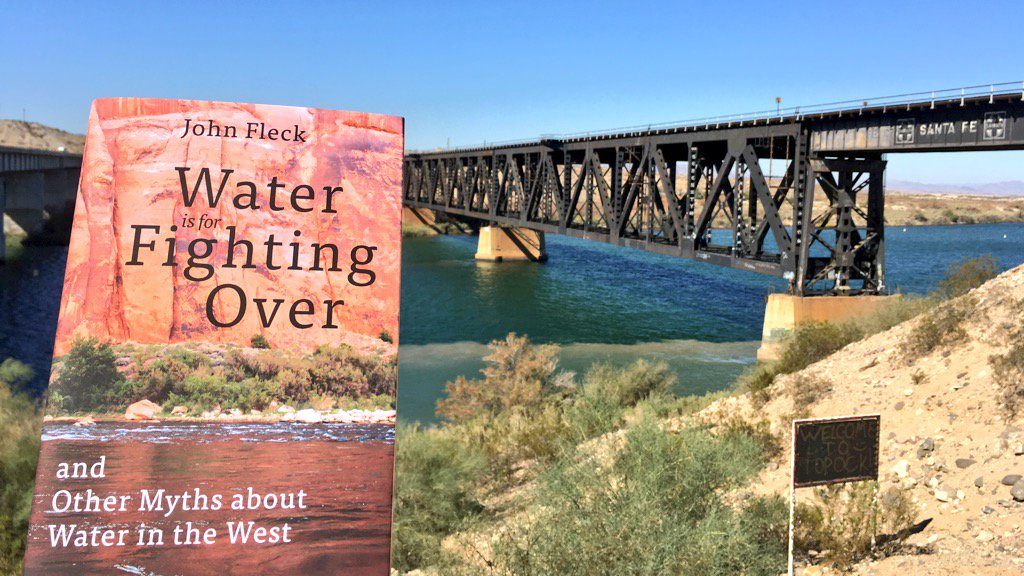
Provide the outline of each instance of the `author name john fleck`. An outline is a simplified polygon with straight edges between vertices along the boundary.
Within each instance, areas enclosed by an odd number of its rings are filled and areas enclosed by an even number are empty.
[[[249,139],[301,142],[306,142],[307,130],[300,130],[298,125],[283,129],[269,127],[263,122],[247,122],[244,129],[244,138]],[[180,138],[191,136],[230,138],[239,138],[239,126],[218,124],[211,119],[205,120],[194,120],[187,117]]]

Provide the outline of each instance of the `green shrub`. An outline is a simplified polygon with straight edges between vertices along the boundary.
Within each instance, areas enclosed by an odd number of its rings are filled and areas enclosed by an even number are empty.
[[[777,376],[797,372],[827,357],[848,345],[867,336],[866,327],[870,326],[881,330],[885,323],[881,321],[871,322],[866,320],[859,323],[854,322],[838,324],[820,322],[803,326],[793,331],[783,343],[779,359],[774,362],[753,367],[744,373],[737,381],[738,388],[749,393],[755,405],[762,405],[769,400],[769,389]]]
[[[455,431],[424,429],[417,426],[403,426],[398,429],[396,445],[396,479],[395,486],[392,561],[394,568],[404,572],[419,567],[440,565],[445,563],[441,542],[445,537],[462,529],[482,512],[483,508],[474,496],[475,485],[486,464],[484,458],[464,443]]]
[[[597,436],[618,428],[623,422],[625,411],[623,407],[609,398],[596,395],[592,396],[588,395],[571,399],[564,408],[565,419],[569,433],[574,440],[579,441]]]
[[[859,482],[817,489],[816,503],[799,505],[797,509],[795,537],[797,551],[805,556],[811,549],[821,553],[820,559],[844,570],[854,563],[873,554],[883,556],[895,552],[909,534],[908,529],[915,520],[916,510],[910,496],[896,488],[890,489],[876,499],[875,492],[879,486],[874,482]],[[872,552],[871,543],[873,533],[887,536],[885,544]]]
[[[231,349],[226,357],[225,377],[231,380],[237,381],[249,378],[257,378],[267,380],[275,378],[282,369],[286,367],[288,359],[276,352],[259,349],[255,350]]]
[[[9,358],[0,363],[0,385],[4,385],[12,392],[17,393],[23,391],[35,376],[34,372],[31,367],[13,358]]]
[[[684,574],[777,574],[785,562],[785,507],[780,500],[757,501],[744,512],[735,513],[720,499],[720,493],[751,476],[762,461],[755,442],[741,435],[723,440],[698,429],[687,429],[678,435],[666,432],[648,420],[627,431],[625,446],[607,468],[588,460],[564,458],[543,476],[536,500],[544,506],[532,522],[503,534],[495,546],[494,561],[500,573],[523,574],[630,575]]]
[[[250,341],[251,347],[259,349],[268,349],[271,347],[269,342],[263,334],[256,334],[251,337]]]
[[[825,323],[813,323],[796,329],[782,351],[777,366],[778,373],[787,374],[799,371],[823,359],[848,345],[864,337],[863,331],[856,325],[852,323],[837,324]]]
[[[172,393],[168,399],[168,404],[185,406],[194,412],[199,412],[219,406],[224,409],[236,408],[246,412],[253,409],[264,410],[272,401],[284,399],[283,392],[277,382],[250,378],[240,381],[227,381],[223,376],[210,374],[193,374],[186,377],[182,384],[180,393]]]
[[[554,403],[536,405],[528,409],[511,409],[493,416],[480,418],[464,423],[458,426],[468,438],[473,440],[487,460],[489,473],[494,479],[505,480],[513,473],[520,462],[537,459],[549,460],[560,454],[561,449],[573,436],[571,429],[563,416],[562,407]]]
[[[677,381],[677,376],[665,362],[652,363],[641,359],[623,368],[617,368],[609,364],[599,364],[589,369],[584,378],[582,394],[585,398],[605,397],[620,407],[630,407],[653,395],[666,394],[672,390]]]
[[[308,360],[308,369],[312,383],[312,390],[320,394],[337,397],[375,395],[396,395],[397,365],[394,359],[361,354],[349,347],[343,345],[336,347],[321,347]]]
[[[39,447],[39,427],[40,416],[37,405],[26,396],[15,391],[32,379],[32,368],[13,360],[6,360],[0,367],[0,574],[20,574],[30,511],[35,470]]]
[[[913,318],[934,307],[936,303],[935,298],[907,295],[899,295],[901,296],[888,299],[884,305],[879,307],[872,313],[864,317],[856,319],[853,324],[861,333],[863,338],[888,330]]]
[[[584,376],[582,386],[573,393],[565,410],[567,423],[574,440],[578,442],[620,428],[627,409],[636,406],[643,401],[655,399],[660,400],[667,398],[678,378],[665,362],[652,363],[641,359],[624,367],[616,367],[609,364],[598,364],[590,368]]]
[[[1000,271],[997,260],[991,256],[983,256],[972,258],[967,258],[950,266],[944,279],[940,283],[938,291],[944,298],[953,298],[965,294],[971,290],[980,286],[989,280],[996,277]]]
[[[230,380],[238,381],[252,378],[275,381],[287,398],[300,403],[307,402],[313,398],[338,398],[383,395],[394,396],[396,390],[397,366],[394,359],[361,354],[347,345],[334,347],[322,346],[311,355],[300,357],[286,357],[274,351],[264,350],[255,351],[233,350],[227,357],[226,377]]]
[[[140,400],[148,399],[157,403],[164,403],[172,393],[180,393],[182,384],[187,376],[210,364],[209,360],[203,356],[187,349],[175,347],[160,351],[158,355],[152,355],[148,350],[136,354],[133,360],[137,367],[131,380],[124,383],[114,394],[110,401],[114,406],[123,407]]]
[[[1000,391],[1000,405],[1012,416],[1017,416],[1024,408],[1024,326],[1019,325],[1009,333],[1006,353],[990,357],[989,362],[993,370],[993,377]],[[1014,305],[1011,309],[1018,319],[1024,317],[1024,299]]]
[[[700,395],[675,396],[671,394],[661,395],[654,395],[637,405],[650,410],[650,413],[660,418],[668,418],[691,415],[707,407],[715,401],[732,395],[734,391],[727,389],[711,392]]]
[[[755,406],[762,406],[770,400],[769,389],[776,376],[780,374],[778,364],[773,363],[755,365],[749,368],[737,379],[737,388],[742,391],[750,394],[751,399]]]
[[[557,392],[560,388],[557,369],[556,347],[551,345],[535,345],[526,338],[511,334],[504,340],[495,340],[489,344],[490,352],[484,359],[483,378],[471,380],[461,377],[446,385],[445,397],[437,403],[437,415],[448,422],[462,422],[489,415],[493,416],[514,407],[526,409],[543,404],[549,395]]]
[[[911,376],[911,380],[912,384],[916,386],[924,384],[928,381],[928,375],[920,370],[916,370]]]
[[[751,422],[737,416],[733,417],[721,424],[719,429],[718,436],[725,441],[752,441],[758,448],[761,461],[766,462],[781,454],[783,447],[781,438],[771,432],[771,425],[769,421],[764,419],[755,422]]]
[[[971,297],[966,296],[958,299],[942,303],[931,311],[922,315],[901,344],[901,348],[905,355],[912,357],[927,355],[941,346],[950,344],[963,340],[967,336],[963,323],[976,311],[976,301]]]
[[[833,388],[832,382],[828,379],[820,376],[802,374],[793,378],[790,382],[790,394],[793,400],[793,406],[795,414],[799,417],[807,417],[810,407],[814,404]]]
[[[109,391],[119,388],[125,377],[118,371],[116,363],[117,358],[111,346],[107,343],[100,343],[93,339],[75,340],[71,349],[61,360],[58,376],[51,386],[63,396],[63,409],[69,412],[78,412],[104,409]]]
[[[393,343],[393,338],[387,330],[380,331],[379,339],[386,343]]]

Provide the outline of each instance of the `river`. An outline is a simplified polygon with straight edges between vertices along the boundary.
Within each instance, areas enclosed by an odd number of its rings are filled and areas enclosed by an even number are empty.
[[[402,421],[433,422],[433,407],[446,382],[459,375],[474,376],[481,367],[487,342],[515,331],[536,341],[562,344],[560,363],[567,369],[581,371],[596,361],[627,362],[640,356],[667,361],[679,375],[679,392],[701,392],[725,387],[754,360],[767,294],[786,289],[782,280],[641,251],[553,235],[547,237],[549,260],[545,264],[474,262],[475,238],[460,236],[404,239],[399,375],[399,416]],[[951,264],[970,256],[993,255],[1004,270],[1024,262],[1024,223],[956,226],[890,227],[887,231],[887,280],[891,290],[919,294],[934,288]],[[33,390],[41,392],[48,369],[66,250],[58,248],[27,248],[23,259],[0,270],[0,357],[15,357],[32,365],[38,373]]]

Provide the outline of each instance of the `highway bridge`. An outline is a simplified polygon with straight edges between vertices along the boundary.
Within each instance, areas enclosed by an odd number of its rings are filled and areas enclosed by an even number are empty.
[[[404,204],[421,215],[425,210],[484,223],[480,243],[503,241],[506,247],[481,247],[477,256],[519,250],[526,258],[543,259],[543,233],[554,233],[678,256],[785,278],[791,295],[870,296],[885,293],[884,224],[886,154],[896,153],[1013,150],[1024,148],[1024,82],[1014,82],[709,118],[669,124],[543,137],[531,140],[407,153],[404,165]]]
[[[43,226],[48,214],[56,210],[66,210],[75,201],[82,160],[81,155],[59,152],[7,147],[0,147],[0,264],[6,257],[6,227],[16,227],[25,232],[36,232]]]

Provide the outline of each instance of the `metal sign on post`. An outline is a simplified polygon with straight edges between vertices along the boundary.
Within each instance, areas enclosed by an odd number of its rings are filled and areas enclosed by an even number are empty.
[[[794,575],[794,532],[795,492],[796,488],[842,483],[863,480],[877,480],[880,433],[880,414],[830,418],[793,420],[792,428],[788,572],[790,576]]]

